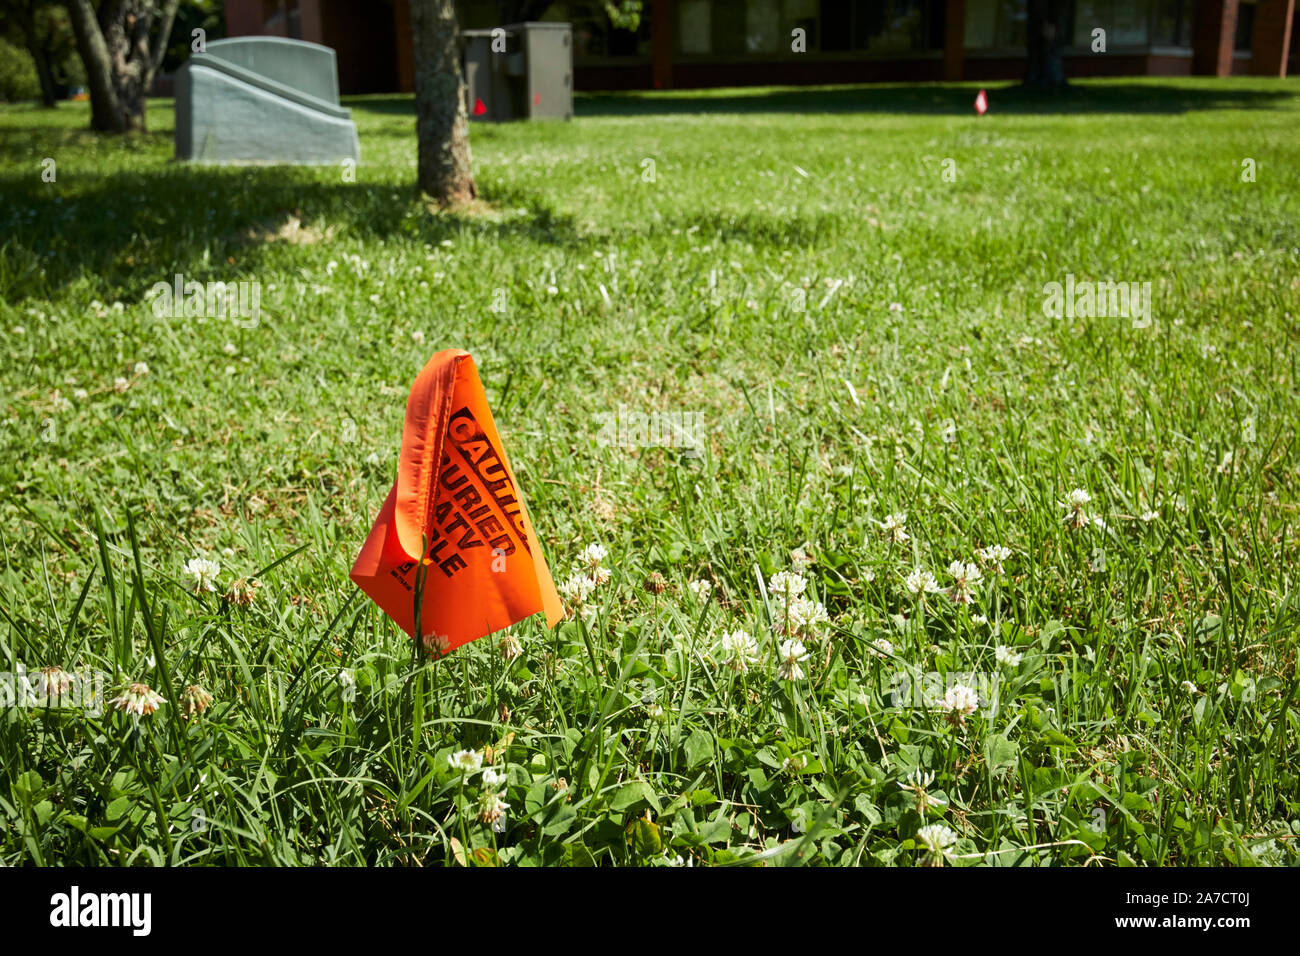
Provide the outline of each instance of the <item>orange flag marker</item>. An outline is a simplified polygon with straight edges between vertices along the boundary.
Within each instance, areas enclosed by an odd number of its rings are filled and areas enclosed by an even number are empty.
[[[416,635],[415,602],[418,569],[424,579],[418,626],[427,649],[443,653],[544,610],[549,627],[563,618],[563,609],[492,416],[471,354],[457,348],[436,353],[417,377],[407,402],[398,476],[349,575],[408,635]]]

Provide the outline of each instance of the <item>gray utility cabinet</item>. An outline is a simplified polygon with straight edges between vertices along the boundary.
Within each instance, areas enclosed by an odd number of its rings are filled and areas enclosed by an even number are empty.
[[[501,121],[520,119],[570,119],[572,115],[572,29],[569,23],[525,22],[490,30],[470,30],[461,32],[467,95],[467,110],[472,120]]]

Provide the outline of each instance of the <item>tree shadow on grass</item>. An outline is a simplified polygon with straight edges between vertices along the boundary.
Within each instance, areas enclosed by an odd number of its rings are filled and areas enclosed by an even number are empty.
[[[973,99],[979,84],[960,85],[906,84],[742,90],[596,93],[579,94],[575,99],[575,115],[579,117],[667,114],[694,114],[799,113],[804,114],[871,113],[934,115],[973,115]],[[1215,109],[1251,110],[1280,108],[1296,100],[1296,89],[1283,86],[1268,90],[1209,80],[1197,85],[1146,83],[1075,83],[1061,92],[1041,92],[1014,85],[985,84],[993,114],[1061,115],[1082,114],[1176,114]]]
[[[180,164],[138,173],[125,172],[104,176],[95,186],[63,195],[32,188],[30,175],[0,175],[0,296],[9,302],[57,298],[60,289],[84,279],[96,279],[107,294],[127,300],[179,271],[197,279],[231,279],[255,271],[275,247],[288,243],[327,249],[338,241],[403,241],[423,247],[474,236],[533,245],[570,245],[580,241],[574,220],[543,205],[536,197],[518,195],[484,196],[500,212],[483,215],[429,213],[408,185],[337,182],[338,171],[291,167],[193,167]]]

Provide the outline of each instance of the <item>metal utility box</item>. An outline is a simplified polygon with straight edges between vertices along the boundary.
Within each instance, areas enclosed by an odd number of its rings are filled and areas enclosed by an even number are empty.
[[[467,111],[472,120],[501,121],[520,119],[572,118],[572,29],[570,23],[526,22],[488,30],[471,30],[461,32],[467,96]]]

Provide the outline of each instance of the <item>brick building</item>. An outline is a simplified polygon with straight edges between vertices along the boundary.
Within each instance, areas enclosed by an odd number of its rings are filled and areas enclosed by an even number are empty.
[[[1009,80],[1024,74],[1026,0],[646,0],[639,30],[612,30],[598,1],[552,3],[542,18],[574,24],[574,83],[579,90],[953,80]],[[1293,27],[1296,0],[1074,0],[1064,63],[1067,76],[1255,74],[1281,77],[1300,66],[1300,30]],[[225,0],[228,36],[275,34],[318,42],[337,50],[340,87],[347,94],[413,90],[409,0]],[[501,4],[492,0],[459,0],[457,7],[464,29],[500,26]],[[1106,53],[1092,52],[1094,29],[1106,30]],[[802,29],[807,51],[791,52],[792,30]]]

